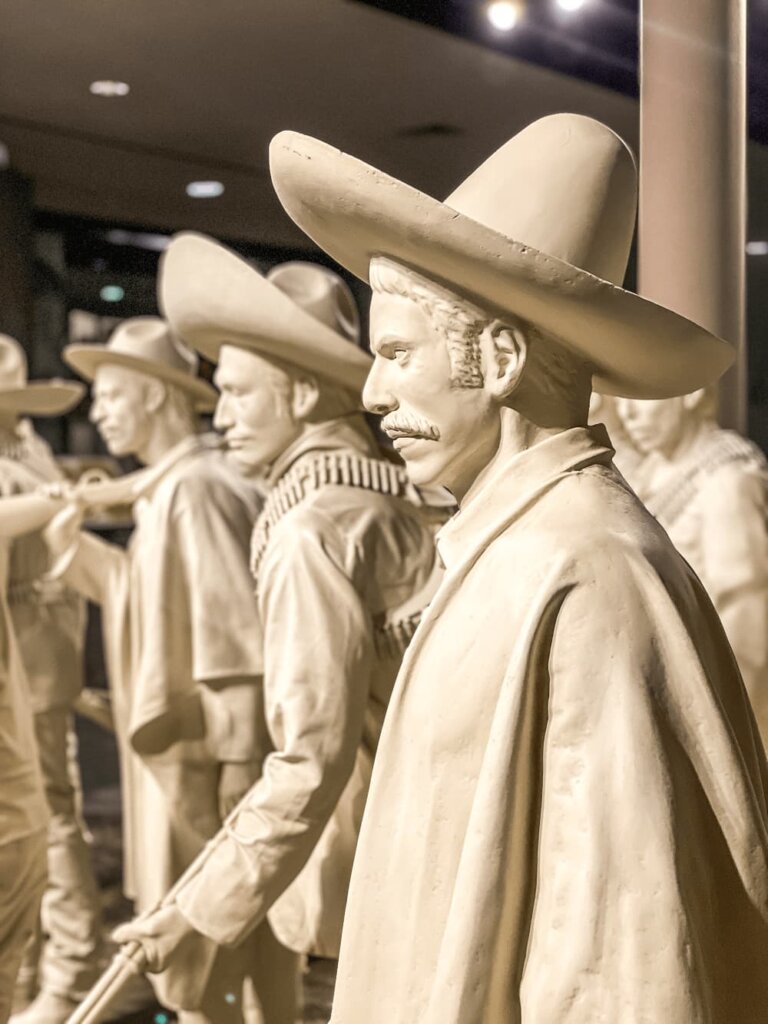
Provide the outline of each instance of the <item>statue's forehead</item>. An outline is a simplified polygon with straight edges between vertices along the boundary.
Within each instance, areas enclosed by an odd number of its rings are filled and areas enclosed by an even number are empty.
[[[106,362],[97,367],[94,374],[93,383],[94,389],[110,387],[119,387],[137,384],[152,378],[148,375],[134,368],[116,363]]]
[[[399,338],[404,340],[422,338],[426,332],[431,332],[433,326],[427,311],[422,304],[407,296],[378,292],[374,292],[371,303],[369,320],[370,324],[370,336],[372,346],[383,343],[388,337]]]

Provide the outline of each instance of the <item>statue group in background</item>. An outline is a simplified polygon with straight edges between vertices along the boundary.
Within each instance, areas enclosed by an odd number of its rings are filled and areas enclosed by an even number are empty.
[[[764,744],[768,744],[768,465],[758,446],[734,432],[720,428],[715,418],[716,398],[710,391],[700,390],[680,398],[647,402],[625,399],[618,404],[620,418],[637,456],[626,472],[629,482],[700,578],[724,626],[752,702]]]
[[[760,715],[765,642],[764,563],[765,540],[764,460],[751,445],[715,427],[703,395],[733,359],[728,346],[691,322],[621,288],[635,224],[636,169],[623,140],[592,118],[557,114],[534,123],[491,156],[443,204],[308,136],[282,132],[269,151],[273,181],[288,214],[333,258],[371,285],[371,355],[358,346],[359,318],[351,293],[334,271],[296,261],[262,274],[214,241],[192,233],[176,236],[162,257],[158,290],[163,315],[124,320],[106,344],[69,346],[63,356],[92,386],[91,416],[113,456],[135,455],[145,468],[125,481],[137,524],[126,552],[81,529],[88,502],[83,488],[50,488],[28,529],[48,519],[45,587],[100,603],[122,769],[127,892],[140,915],[115,933],[183,1024],[295,1024],[300,954],[339,964],[332,1024],[595,1024],[596,1020],[763,1023],[768,998],[768,769],[755,718],[721,624],[697,577],[670,544],[669,533],[708,586],[733,643]],[[8,653],[0,706],[0,756],[19,780],[0,841],[0,969],[12,972],[42,889],[42,790],[8,608],[1,606]],[[22,1024],[64,1024],[81,997],[78,980],[69,989],[42,988],[50,1013]],[[89,1001],[77,1024],[92,1024],[108,1010],[109,992]],[[217,392],[197,375],[197,351],[215,364]],[[394,444],[382,449],[363,412],[363,403]],[[218,439],[201,432],[200,413],[213,407]],[[723,537],[713,513],[744,523]],[[117,961],[110,977],[120,982],[131,969]],[[450,492],[460,509],[446,524]],[[14,888],[14,864],[28,872]]]
[[[260,493],[231,469],[216,438],[200,433],[199,413],[214,407],[215,391],[196,376],[197,360],[157,317],[125,320],[105,345],[73,345],[65,350],[64,359],[93,384],[91,417],[113,456],[133,455],[149,469],[133,507],[136,525],[127,551],[80,530],[83,507],[74,501],[51,522],[45,534],[54,562],[49,578],[58,578],[101,607],[107,665],[120,750],[124,813],[125,891],[141,912],[155,905],[218,829],[227,813],[258,776],[265,740],[260,725],[262,655],[259,620],[248,568],[248,546],[252,523],[261,505]],[[252,974],[276,967],[270,957],[274,943],[266,928],[239,951],[222,950],[212,941],[187,950],[182,969],[172,969],[154,981],[159,998],[190,1022],[262,1021]]]
[[[435,584],[435,557],[431,521],[402,467],[384,456],[361,411],[361,391],[372,360],[358,345],[358,316],[350,291],[337,275],[321,267],[299,262],[278,265],[265,277],[219,245],[193,234],[174,239],[162,260],[160,300],[174,330],[217,365],[215,379],[220,395],[214,419],[232,460],[246,476],[263,475],[268,495],[252,534],[251,561],[262,624],[264,652],[264,712],[270,748],[258,780],[228,825],[227,836],[177,894],[174,906],[118,931],[118,939],[144,941],[154,971],[173,964],[193,930],[223,944],[240,943],[267,916],[278,938],[290,951],[336,960],[349,880],[375,752],[388,702],[404,649]]]
[[[7,1020],[15,993],[29,1000],[39,986],[38,1007],[62,995],[80,1000],[97,978],[100,967],[100,904],[80,815],[80,787],[71,709],[82,685],[84,611],[81,600],[61,586],[39,584],[48,562],[45,546],[38,532],[0,544],[0,800],[0,1018]],[[34,430],[28,417],[61,415],[76,405],[85,390],[73,381],[28,381],[26,358],[18,342],[0,334],[0,491],[4,497],[29,492],[62,477],[49,448]],[[37,919],[42,897],[42,923]]]
[[[598,1020],[762,1022],[768,1002],[768,832],[766,763],[753,715],[721,625],[695,576],[613,467],[607,433],[586,425],[591,389],[646,399],[689,392],[718,378],[733,358],[727,346],[687,320],[620,289],[634,227],[637,174],[622,140],[591,118],[556,114],[530,126],[496,152],[442,204],[316,140],[288,132],[274,138],[270,153],[273,182],[287,212],[322,248],[372,286],[371,341],[375,359],[363,397],[394,441],[415,483],[443,484],[458,498],[459,512],[437,537],[446,575],[407,652],[382,734],[352,877],[332,1019],[334,1024],[518,1022],[522,1024],[593,1024]]]

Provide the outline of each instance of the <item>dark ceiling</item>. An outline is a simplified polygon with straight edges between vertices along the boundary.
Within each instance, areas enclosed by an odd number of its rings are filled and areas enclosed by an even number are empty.
[[[525,15],[513,31],[505,34],[491,31],[485,13],[485,5],[474,0],[352,0],[406,17],[482,43],[509,55],[636,97],[639,93],[638,76],[639,0],[586,0],[578,11],[569,13],[560,9],[554,0],[525,0]],[[748,7],[748,108],[750,136],[756,141],[768,144],[768,1],[750,0]],[[668,0],[669,3],[693,3],[697,0]]]

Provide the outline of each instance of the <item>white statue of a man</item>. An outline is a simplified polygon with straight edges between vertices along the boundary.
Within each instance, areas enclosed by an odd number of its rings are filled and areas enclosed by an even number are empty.
[[[215,390],[196,375],[197,357],[173,336],[164,320],[148,317],[123,321],[106,345],[73,345],[64,350],[64,359],[93,384],[91,416],[113,456],[134,455],[150,469],[152,484],[134,506],[136,526],[127,552],[77,528],[82,514],[76,506],[65,509],[51,523],[45,534],[58,563],[52,572],[101,606],[108,668],[120,744],[124,806],[126,890],[141,912],[155,906],[220,826],[222,819],[258,775],[265,751],[261,717],[262,652],[258,612],[248,569],[248,545],[252,526],[261,505],[259,493],[231,470],[216,438],[199,433],[198,411],[213,408]],[[284,1008],[271,1006],[271,975],[287,957],[264,926],[242,951],[219,950],[211,941],[187,948],[182,963],[154,981],[160,999],[192,1024],[248,1021],[286,1024]],[[244,1000],[243,989],[256,986],[256,1000],[250,1008]]]
[[[40,578],[47,568],[47,551],[39,532],[13,540],[8,569],[7,596],[25,684],[29,686],[40,763],[50,815],[48,830],[48,884],[42,907],[43,944],[31,943],[20,973],[16,996],[29,1003],[36,985],[40,991],[28,1012],[30,1019],[41,1024],[62,1019],[58,1007],[82,998],[97,978],[100,969],[101,935],[100,899],[79,812],[81,797],[72,710],[83,683],[82,664],[85,620],[83,599],[58,583],[43,585]],[[40,486],[63,478],[48,445],[37,435],[27,417],[64,415],[83,397],[83,385],[68,381],[28,381],[27,359],[18,341],[0,334],[0,490],[4,496],[35,491]]]
[[[627,470],[627,479],[702,581],[721,618],[752,701],[764,744],[768,745],[768,465],[759,447],[732,431],[719,428],[715,416],[715,397],[702,389],[686,396],[660,401],[621,400],[618,410],[630,439],[644,456],[643,463]]]
[[[81,684],[83,608],[60,588],[38,590],[36,585],[46,563],[44,544],[38,535],[0,544],[0,817],[0,1023],[7,1021],[23,951],[34,931],[47,873],[44,923],[47,939],[41,966],[39,1007],[62,991],[79,996],[96,980],[99,940],[99,902],[77,808],[78,797],[77,764],[68,745],[73,704]],[[27,417],[60,415],[72,408],[83,395],[82,385],[61,381],[28,381],[25,352],[14,339],[0,334],[0,492],[4,496],[27,492],[61,476],[48,446],[35,433]],[[65,937],[73,934],[79,939],[74,950]]]
[[[355,343],[359,317],[348,287],[332,271],[307,263],[281,264],[264,277],[225,248],[195,234],[175,238],[164,256],[159,287],[164,311],[179,334],[219,365],[214,378],[221,391],[214,422],[222,432],[233,461],[245,475],[264,472],[269,493],[253,534],[252,562],[264,633],[264,697],[271,747],[261,774],[224,840],[180,893],[174,906],[119,930],[116,939],[142,941],[152,970],[173,963],[181,943],[193,928],[221,943],[239,943],[267,914],[278,938],[293,951],[336,961],[350,873],[375,750],[392,686],[406,644],[434,584],[436,565],[433,532],[402,466],[385,458],[362,414],[360,392],[372,360]]]
[[[456,495],[460,510],[437,537],[447,573],[404,658],[382,734],[351,882],[332,1021],[336,1024],[512,1024],[595,1024],[599,1022],[763,1022],[768,1001],[768,828],[765,761],[752,711],[719,623],[696,578],[613,467],[606,431],[587,427],[590,389],[648,397],[681,393],[714,380],[733,358],[727,346],[688,321],[620,288],[635,221],[636,173],[630,151],[610,129],[586,117],[556,114],[534,123],[506,144],[441,203],[318,141],[289,132],[271,144],[272,177],[286,210],[328,253],[372,284],[371,340],[375,361],[363,393],[367,408],[379,414],[416,483],[442,483]]]
[[[35,742],[31,703],[17,647],[14,642],[5,586],[0,586],[0,637],[3,653],[0,663],[0,1024],[6,1024],[11,1012],[16,979],[26,946],[34,934],[47,877],[47,836],[48,810]],[[9,547],[6,541],[0,544],[0,584],[7,582]]]

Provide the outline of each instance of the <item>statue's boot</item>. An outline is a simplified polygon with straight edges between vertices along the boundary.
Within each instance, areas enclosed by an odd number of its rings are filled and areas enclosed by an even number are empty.
[[[13,1015],[8,1024],[64,1024],[81,1002],[44,989],[22,1012]],[[151,986],[144,976],[136,976],[125,985],[112,1004],[104,1022],[116,1021],[147,1008],[159,1008]]]
[[[78,1002],[51,992],[41,991],[33,1001],[20,1013],[14,1014],[11,1018],[9,1024],[64,1024],[77,1008]]]

